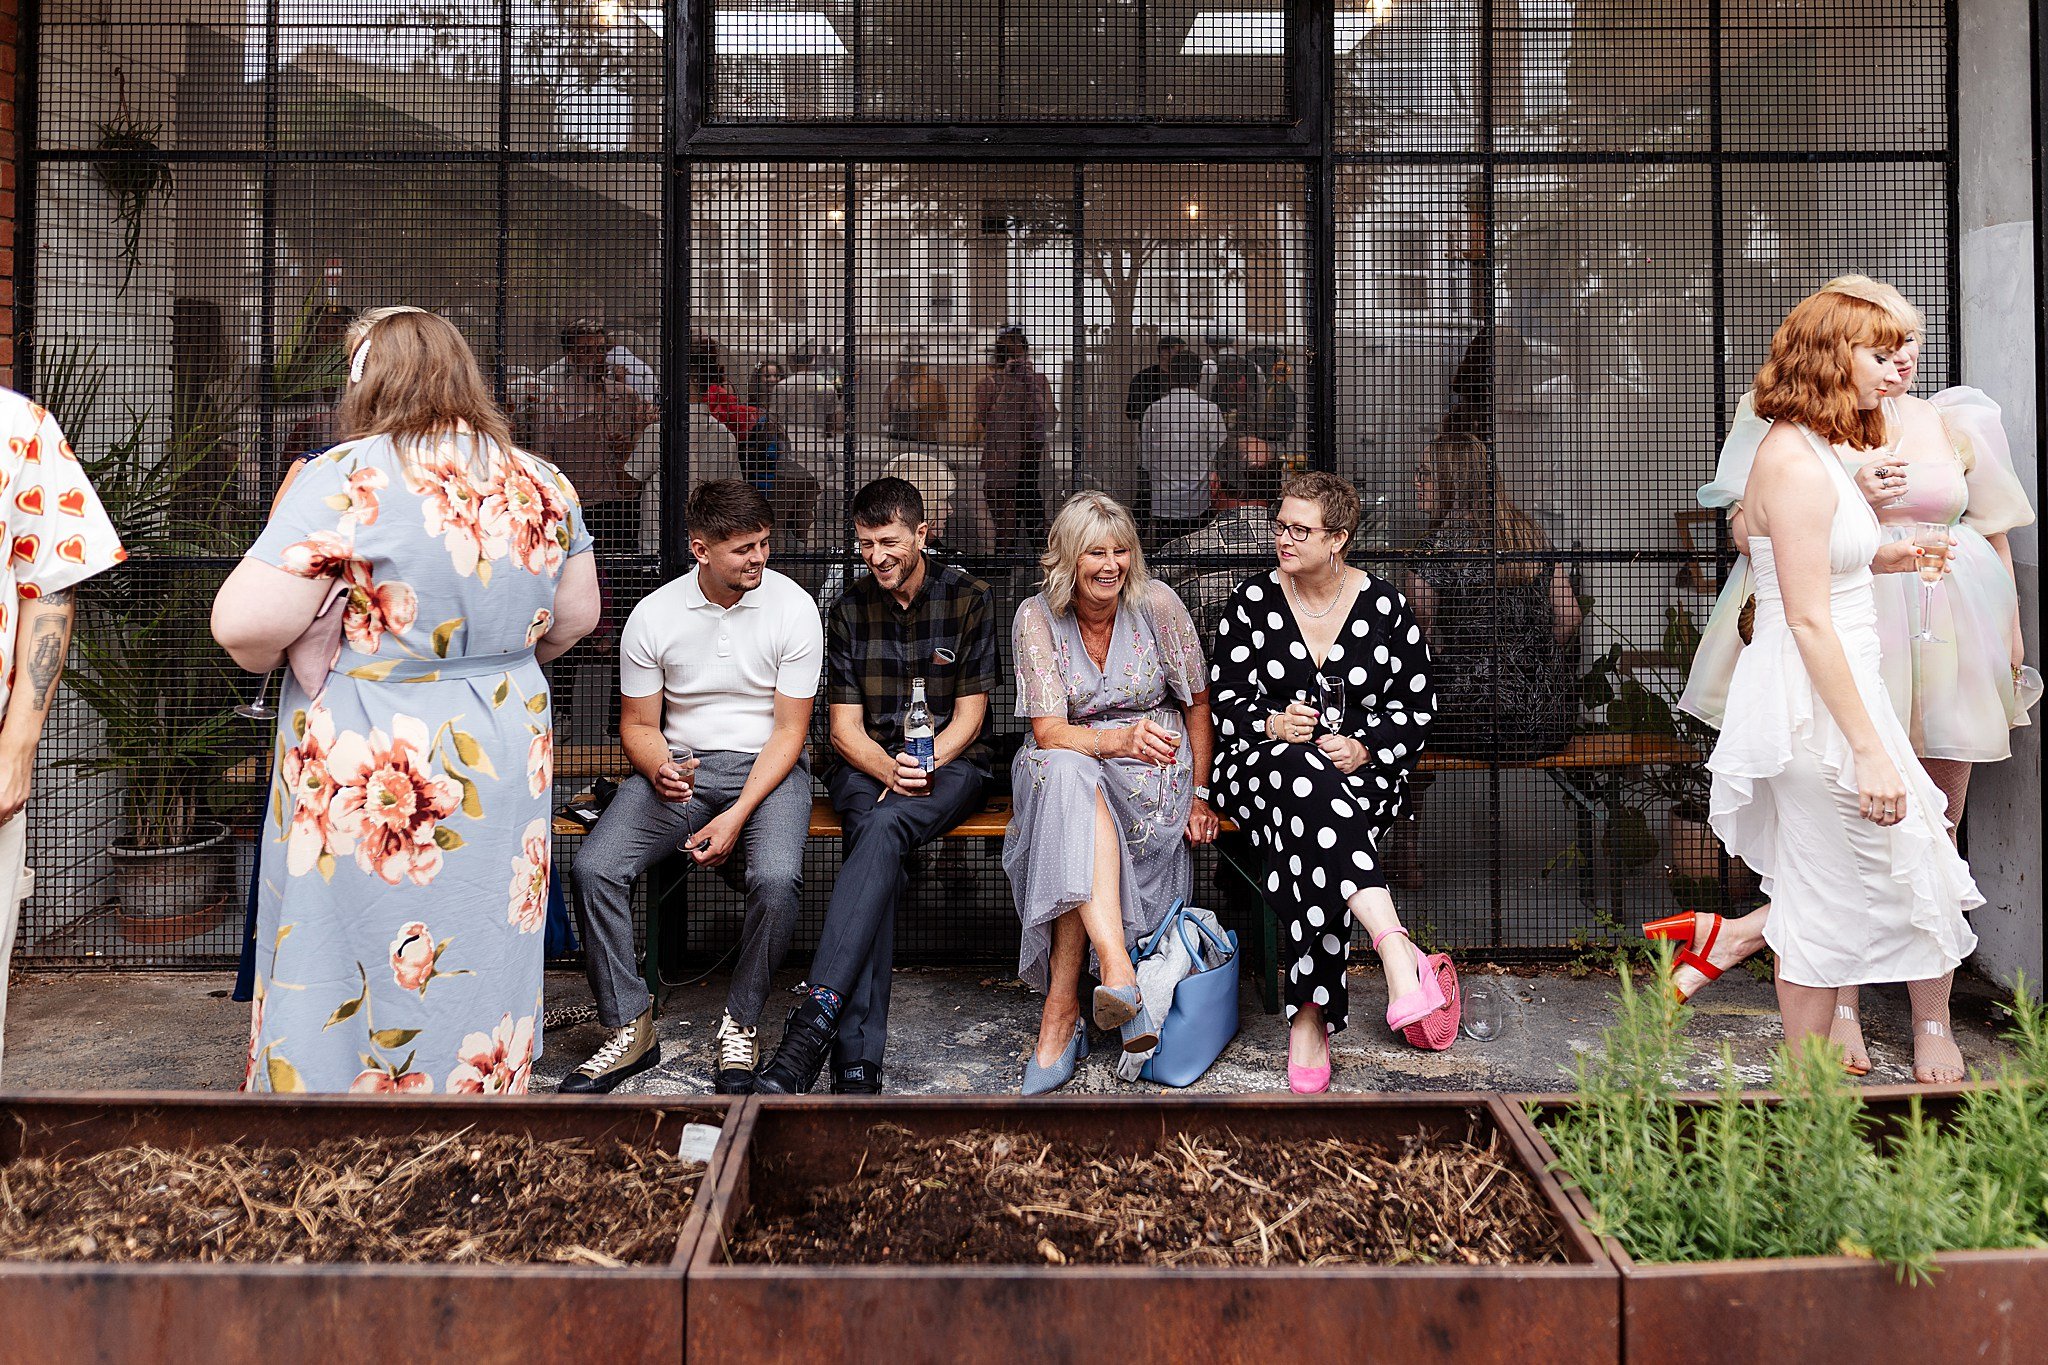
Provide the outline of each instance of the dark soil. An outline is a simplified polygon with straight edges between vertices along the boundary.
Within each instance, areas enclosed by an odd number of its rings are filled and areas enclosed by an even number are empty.
[[[1160,1150],[1134,1155],[1046,1140],[1034,1134],[978,1130],[927,1140],[886,1124],[871,1131],[854,1180],[805,1184],[767,1162],[751,1183],[757,1203],[727,1246],[731,1261],[800,1264],[1141,1264],[1202,1266],[1555,1263],[1563,1260],[1561,1239],[1537,1188],[1492,1134],[1483,1145],[1425,1134],[1392,1149],[1360,1143],[1178,1135]]]
[[[146,1146],[117,1148],[79,1157],[22,1160],[0,1167],[0,1260],[70,1261],[575,1263],[609,1268],[670,1261],[703,1167],[665,1152],[612,1140],[537,1140],[462,1131],[378,1139],[333,1139],[303,1148],[247,1148],[225,1144],[176,1151]]]

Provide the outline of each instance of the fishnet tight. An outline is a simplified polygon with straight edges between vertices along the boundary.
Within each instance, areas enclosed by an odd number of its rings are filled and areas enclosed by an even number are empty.
[[[1964,1061],[1951,1035],[1949,1002],[1953,978],[1953,971],[1940,977],[1907,983],[1913,1019],[1914,1070],[1916,1079],[1930,1084],[1964,1079]],[[1861,988],[1852,986],[1838,989],[1834,1016],[1830,1029],[1830,1039],[1845,1052],[1852,1066],[1869,1069],[1857,1011]],[[1961,820],[1973,764],[1960,761],[1922,758],[1921,763],[1928,776],[1944,794],[1952,841]]]

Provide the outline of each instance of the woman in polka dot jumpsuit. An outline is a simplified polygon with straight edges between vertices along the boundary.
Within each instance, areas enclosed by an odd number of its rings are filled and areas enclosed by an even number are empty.
[[[1297,1090],[1324,1088],[1328,1077],[1327,1034],[1346,1027],[1348,1008],[1345,969],[1352,918],[1363,920],[1379,951],[1389,990],[1389,1025],[1397,1031],[1445,1006],[1442,987],[1404,934],[1377,860],[1377,844],[1404,806],[1407,777],[1420,757],[1433,709],[1427,648],[1406,603],[1392,586],[1344,563],[1344,552],[1359,519],[1360,502],[1350,483],[1328,473],[1308,473],[1288,481],[1275,519],[1277,568],[1240,583],[1220,621],[1212,659],[1212,700],[1219,736],[1217,807],[1237,821],[1264,858],[1264,894],[1283,926],[1282,955],[1292,954],[1284,992],[1291,1027],[1290,1076]],[[1319,673],[1344,679],[1344,715],[1336,733],[1318,720]]]

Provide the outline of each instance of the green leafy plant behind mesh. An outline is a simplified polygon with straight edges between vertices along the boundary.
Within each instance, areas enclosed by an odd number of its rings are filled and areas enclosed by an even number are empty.
[[[1778,1049],[1774,1059],[1775,1102],[1743,1096],[1730,1049],[1721,1048],[1722,1089],[1711,1103],[1681,1102],[1677,1085],[1696,1055],[1683,1032],[1691,1011],[1670,998],[1668,949],[1649,985],[1639,985],[1624,960],[1601,1053],[1581,1057],[1576,1066],[1577,1102],[1567,1110],[1535,1113],[1558,1157],[1558,1168],[1579,1186],[1592,1208],[1591,1231],[1614,1238],[1640,1262],[1683,1262],[1845,1254],[1883,1259],[1913,1282],[1932,1276],[1938,1251],[2048,1247],[2048,1009],[2029,997],[2024,979],[2016,983],[2008,1041],[2015,1052],[1994,1081],[1966,1094],[1945,1119],[1929,1115],[1916,1098],[1900,1120],[1878,1123],[1830,1048]]]

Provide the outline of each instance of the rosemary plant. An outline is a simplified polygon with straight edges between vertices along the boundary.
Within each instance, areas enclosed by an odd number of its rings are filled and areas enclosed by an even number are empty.
[[[1668,950],[1651,985],[1640,987],[1622,961],[1614,1022],[1603,1034],[1604,1048],[1576,1064],[1577,1104],[1542,1118],[1562,1172],[1577,1184],[1594,1211],[1589,1226],[1646,1263],[1848,1254],[1883,1259],[1913,1282],[1933,1275],[1937,1251],[1976,1248],[2048,1248],[2048,1011],[2018,983],[2008,1038],[2015,1052],[1995,1081],[1967,1094],[1942,1118],[1929,1115],[1916,1098],[1902,1119],[1883,1125],[1871,1115],[1829,1049],[1779,1050],[1774,1060],[1775,1102],[1744,1098],[1728,1047],[1722,1049],[1724,1084],[1713,1102],[1680,1101],[1676,1082],[1692,1055],[1683,1030],[1691,1011],[1670,998]]]

